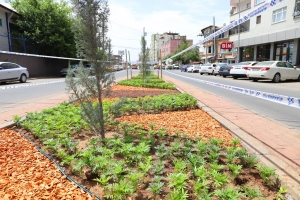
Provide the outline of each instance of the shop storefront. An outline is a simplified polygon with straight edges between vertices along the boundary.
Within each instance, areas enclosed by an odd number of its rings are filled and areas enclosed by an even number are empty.
[[[257,46],[257,49],[256,60],[261,62],[262,61],[269,61],[270,59],[270,51],[271,45],[269,44],[265,44],[267,45],[261,45]]]
[[[254,59],[254,46],[250,46],[246,47],[242,47],[240,48],[241,54],[241,61],[253,61]]]
[[[285,42],[276,43],[275,45],[275,49],[274,53],[275,55],[274,57],[276,61],[287,61],[291,63],[293,63],[293,55],[294,41],[287,41]]]

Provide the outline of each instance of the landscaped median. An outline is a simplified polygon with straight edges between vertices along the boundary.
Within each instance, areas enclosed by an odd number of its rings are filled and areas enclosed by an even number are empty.
[[[104,112],[106,116],[105,126],[106,132],[106,138],[102,139],[91,132],[88,125],[81,117],[80,106],[76,103],[63,103],[56,107],[37,113],[29,113],[23,121],[15,116],[15,121],[19,127],[18,131],[26,134],[58,163],[62,166],[70,177],[102,199],[122,200],[127,199],[164,199],[173,200],[196,199],[229,199],[227,200],[262,198],[271,199],[278,198],[284,194],[284,188],[280,188],[280,182],[273,168],[259,165],[257,158],[246,151],[237,139],[217,121],[205,112],[197,108],[197,101],[191,95],[179,93],[172,84],[168,84],[152,75],[144,79],[139,76],[129,80],[123,81],[112,87],[111,94],[103,102]],[[10,181],[16,184],[15,188],[21,187],[16,183],[20,184],[26,182],[33,183],[39,191],[50,187],[52,182],[43,181],[36,183],[37,179],[31,171],[44,172],[44,176],[53,172],[44,165],[34,167],[25,167],[22,173],[27,173],[29,176],[10,175]],[[11,157],[16,166],[23,165],[30,161],[39,163],[36,159],[43,156],[36,151],[24,151],[15,155],[26,155],[22,158],[17,157],[12,153],[5,155]],[[9,148],[15,153],[19,147],[6,137],[5,148]],[[72,188],[66,195],[71,195],[75,198],[81,190]],[[58,184],[63,187],[62,191],[66,191],[68,187],[66,181]],[[4,130],[3,134],[9,135],[14,132],[10,130]],[[1,173],[0,181],[5,178],[6,173]],[[15,193],[23,197],[23,193]],[[55,186],[56,192],[60,187]],[[28,160],[23,161],[26,156]],[[146,88],[140,86],[152,87]],[[164,88],[159,89],[153,87]]]

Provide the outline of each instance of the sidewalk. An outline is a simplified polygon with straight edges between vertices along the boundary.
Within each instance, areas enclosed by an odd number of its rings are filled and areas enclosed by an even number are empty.
[[[300,133],[290,129],[289,128],[256,114],[227,100],[201,90],[183,82],[165,75],[162,77],[167,81],[171,82],[176,85],[179,89],[193,96],[200,102],[200,107],[211,115],[232,132],[236,137],[241,139],[245,148],[252,153],[256,154],[256,156],[260,158],[261,162],[269,166],[273,166],[277,168],[277,174],[281,177],[283,185],[289,187],[289,193],[296,199],[300,199]]]
[[[163,78],[167,81],[172,82],[181,90],[194,96],[199,102],[199,106],[211,115],[232,132],[237,137],[241,139],[245,147],[252,153],[259,157],[262,162],[268,166],[272,165],[277,168],[277,174],[281,177],[283,185],[289,187],[289,192],[295,200],[300,200],[300,134],[286,127],[275,122],[260,116],[227,100],[221,98],[193,87],[190,85],[176,79],[163,75]],[[13,117],[14,115],[25,116],[27,112],[37,111],[55,106],[64,101],[68,101],[68,94],[61,93],[48,98],[27,103],[0,113],[0,129],[12,123]]]

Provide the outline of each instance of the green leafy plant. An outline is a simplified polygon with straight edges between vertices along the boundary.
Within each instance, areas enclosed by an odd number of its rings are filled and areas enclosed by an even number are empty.
[[[238,200],[239,198],[239,197],[243,196],[243,194],[239,192],[239,191],[234,188],[230,186],[227,187],[223,189],[215,190],[214,194],[218,197],[224,200]]]
[[[123,179],[116,183],[108,184],[108,185],[104,187],[104,194],[103,196],[108,199],[117,200],[122,200],[126,199],[127,196],[133,196],[135,195],[135,191],[133,185],[128,181],[124,179]]]
[[[242,169],[242,165],[232,164],[228,164],[228,166],[233,177],[235,178],[236,177],[241,173]]]
[[[181,159],[175,159],[173,162],[175,171],[177,172],[181,172],[186,171],[187,165],[186,161],[185,161]]]
[[[276,200],[286,200],[287,198],[283,195],[286,194],[288,192],[288,188],[284,187],[280,187],[280,188],[275,197]]]
[[[226,176],[227,175],[223,173],[219,173],[219,172],[215,170],[212,170],[211,174],[214,179],[214,185],[218,188],[223,187],[226,183],[230,182],[230,179]]]
[[[182,188],[180,189],[175,189],[167,195],[167,199],[170,200],[184,200],[188,199],[189,195],[188,197],[188,191]]]
[[[100,184],[102,186],[106,186],[109,181],[110,179],[111,181],[111,176],[105,174],[101,174],[99,178],[93,179]]]
[[[260,171],[260,173],[259,171],[261,177],[262,177],[264,184],[268,185],[268,184],[270,185],[272,181],[272,179],[277,178],[277,176],[275,172],[276,170],[277,169],[271,166],[267,166],[259,165],[256,168]]]
[[[179,189],[180,190],[185,188],[186,186],[186,180],[187,180],[189,176],[185,173],[171,173],[173,174],[169,174],[167,178],[170,182],[168,183],[168,187],[171,188]]]
[[[17,127],[20,127],[21,123],[21,117],[17,115],[15,115],[14,117],[13,115],[13,120]]]
[[[247,185],[245,185],[241,187],[240,190],[240,191],[244,193],[246,197],[248,197],[250,199],[258,198],[263,197],[263,196],[259,189],[257,188],[253,188]]]
[[[151,182],[148,187],[147,190],[150,190],[153,194],[154,195],[153,199],[155,200],[157,199],[157,195],[162,191],[162,186],[163,188],[164,184],[163,182]]]

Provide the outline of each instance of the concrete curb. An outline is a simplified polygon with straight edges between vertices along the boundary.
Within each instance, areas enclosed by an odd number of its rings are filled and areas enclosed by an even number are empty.
[[[216,112],[212,109],[203,103],[197,100],[197,106],[206,112],[218,121],[224,127],[230,131],[236,138],[240,139],[243,145],[249,153],[254,155],[259,158],[261,164],[267,166],[272,166],[276,168],[276,172],[281,179],[281,186],[288,188],[288,193],[286,196],[290,200],[300,200],[300,174],[296,171],[284,161],[276,155],[270,149],[248,133],[240,128],[236,125]],[[182,93],[187,93],[176,85],[177,84],[173,83],[176,87],[176,89]],[[172,82],[168,81],[164,80],[167,82]],[[292,176],[293,178],[289,177]]]

